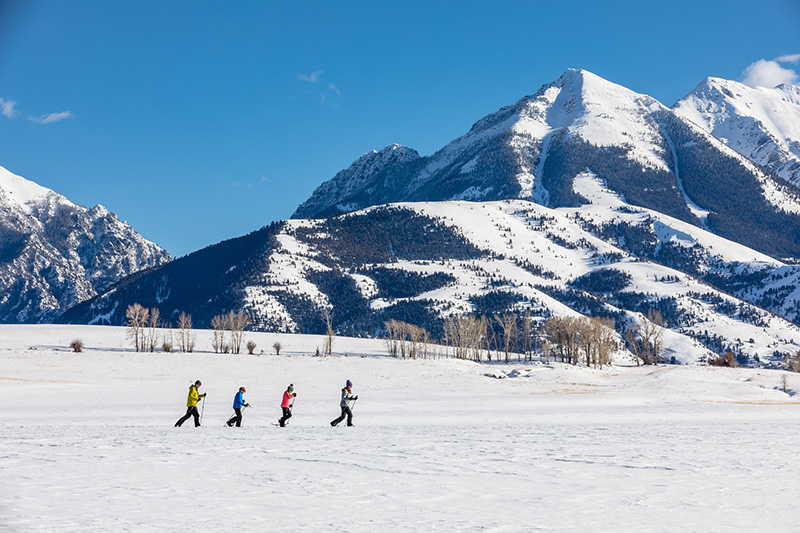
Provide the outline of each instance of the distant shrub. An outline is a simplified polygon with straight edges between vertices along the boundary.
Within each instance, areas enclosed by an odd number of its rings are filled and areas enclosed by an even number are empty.
[[[162,349],[165,353],[169,353],[171,352],[173,348],[173,344],[171,340],[164,340],[162,343]]]
[[[729,351],[724,354],[717,357],[709,360],[709,365],[714,366],[735,368],[739,367],[739,363],[737,362],[736,357],[732,352]]]
[[[280,352],[282,348],[282,346],[280,342],[275,342],[272,347],[275,351],[276,355],[280,356]]]
[[[83,341],[79,339],[74,339],[70,344],[70,348],[72,348],[75,353],[79,353],[82,352],[82,349],[84,345]]]
[[[256,347],[256,343],[252,340],[247,342],[246,346],[249,354],[252,355],[254,354],[254,351]]]

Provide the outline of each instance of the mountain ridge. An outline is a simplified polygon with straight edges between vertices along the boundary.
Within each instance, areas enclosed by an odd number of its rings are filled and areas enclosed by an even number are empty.
[[[119,279],[142,269],[158,266],[170,260],[169,254],[153,243],[143,238],[131,227],[101,205],[88,209],[72,202],[62,195],[0,167],[0,287],[4,295],[0,300],[0,323],[23,323],[51,321],[67,309],[105,290]]]
[[[699,126],[724,142],[739,153],[768,169],[793,185],[800,185],[800,86],[782,84],[774,88],[752,87],[734,81],[710,77],[703,81],[692,91],[673,106],[676,113]]]
[[[432,154],[396,163],[385,161],[378,171],[365,176],[355,164],[322,185],[291,217],[296,218],[327,216],[391,202],[457,200],[485,201],[522,198],[552,207],[575,206],[585,201],[571,187],[575,176],[589,168],[631,203],[685,220],[773,255],[800,260],[800,246],[795,238],[787,238],[775,229],[785,227],[792,236],[800,235],[800,190],[715,137],[703,128],[648,95],[636,93],[584,70],[570,69],[555,81],[475,122],[468,132]],[[767,239],[752,239],[756,234],[767,234]],[[738,191],[740,198],[730,198],[733,190]]]

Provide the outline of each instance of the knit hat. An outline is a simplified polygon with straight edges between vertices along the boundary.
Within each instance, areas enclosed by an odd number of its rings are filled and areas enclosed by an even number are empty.
[[[293,384],[290,384],[287,388],[287,390],[291,392],[294,389]]]
[[[352,383],[350,380],[347,380],[346,383],[346,388],[352,387],[353,384]]]
[[[195,383],[196,386],[201,386],[202,384],[200,380],[197,380]]]

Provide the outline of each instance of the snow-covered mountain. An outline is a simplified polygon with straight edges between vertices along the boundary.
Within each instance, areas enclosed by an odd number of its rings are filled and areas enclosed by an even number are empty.
[[[568,70],[558,80],[478,121],[467,134],[455,140],[431,156],[419,157],[415,151],[395,145],[366,155],[322,185],[295,213],[292,218],[320,217],[391,202],[411,201],[527,199],[551,207],[576,206],[587,202],[573,187],[574,178],[585,171],[594,173],[631,204],[655,210],[699,226],[772,255],[800,259],[800,190],[766,171],[700,127],[649,96],[639,94],[583,70]]]
[[[379,151],[374,150],[364,155],[353,163],[350,167],[337,173],[334,178],[325,182],[314,192],[313,196],[297,208],[295,215],[302,217],[304,213],[312,213],[316,215],[335,214],[358,209],[362,207],[356,200],[348,204],[336,203],[341,199],[345,199],[362,195],[380,195],[386,193],[379,188],[384,187],[381,178],[383,172],[387,170],[407,166],[413,167],[416,162],[420,160],[419,154],[415,150],[396,144],[392,144]]]
[[[712,134],[743,155],[795,185],[800,185],[800,86],[785,84],[774,88],[750,87],[738,82],[715,78],[708,78],[684,98],[675,104],[674,111],[680,116],[693,122]]]
[[[0,167],[0,323],[26,323],[50,321],[67,309],[103,291],[123,277],[146,268],[162,265],[170,260],[169,254],[155,244],[144,239],[126,223],[100,205],[90,209],[77,205],[61,195]]]
[[[59,318],[60,322],[121,325],[126,307],[133,303],[159,308],[165,320],[174,322],[180,312],[191,313],[198,327],[209,327],[213,316],[233,310],[246,310],[258,331],[324,333],[323,313],[330,312],[336,333],[357,336],[378,336],[391,318],[413,323],[441,340],[446,319],[464,313],[491,317],[505,313],[530,314],[539,322],[552,315],[611,318],[619,334],[650,311],[660,310],[669,328],[664,340],[669,355],[682,362],[696,361],[729,350],[750,364],[774,364],[800,347],[800,238],[800,190],[649,96],[638,94],[585,71],[569,70],[555,82],[475,123],[469,132],[428,157],[396,144],[367,154],[324,184],[287,220],[212,246],[148,272],[126,278],[112,290],[72,308]]]
[[[651,310],[661,310],[669,328],[664,340],[670,356],[689,363],[729,349],[753,364],[772,364],[800,347],[800,328],[762,307],[796,320],[800,267],[790,266],[676,218],[626,203],[593,173],[578,175],[574,187],[588,202],[580,207],[549,208],[524,200],[485,202],[424,202],[385,205],[325,219],[295,219],[271,225],[249,235],[215,245],[144,274],[128,278],[109,292],[67,311],[61,322],[121,325],[125,308],[133,303],[160,308],[164,320],[173,321],[182,310],[193,315],[196,325],[207,328],[213,316],[235,308],[251,315],[254,330],[323,333],[322,310],[329,309],[338,334],[369,336],[380,334],[387,320],[396,319],[422,326],[435,338],[442,338],[444,319],[464,312],[487,316],[509,312],[530,313],[539,321],[551,315],[611,317],[619,332]]]

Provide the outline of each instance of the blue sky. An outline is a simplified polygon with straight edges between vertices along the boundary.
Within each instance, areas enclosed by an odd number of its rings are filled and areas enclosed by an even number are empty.
[[[428,155],[468,130],[476,120],[556,79],[568,68],[582,68],[671,105],[709,75],[738,80],[762,71],[792,79],[800,69],[800,0],[631,2],[564,1],[236,2],[0,0],[0,165],[89,207],[102,203],[151,240],[178,256],[285,218],[323,182],[366,152],[396,142]]]

